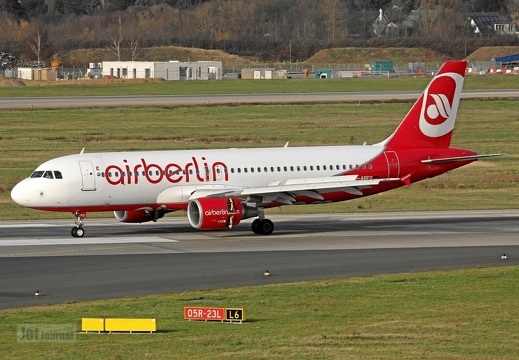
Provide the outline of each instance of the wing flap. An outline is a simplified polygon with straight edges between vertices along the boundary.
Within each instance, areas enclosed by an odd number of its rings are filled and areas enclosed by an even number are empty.
[[[293,179],[281,182],[275,182],[267,186],[246,188],[244,187],[227,187],[224,189],[197,189],[191,195],[189,200],[202,197],[235,197],[253,199],[254,202],[269,203],[276,201],[286,204],[291,204],[295,202],[294,196],[306,196],[318,200],[324,199],[320,193],[330,191],[343,191],[358,196],[363,196],[361,189],[378,185],[383,182],[394,181],[401,181],[401,178],[367,179],[357,180],[357,175],[343,176],[315,178]]]

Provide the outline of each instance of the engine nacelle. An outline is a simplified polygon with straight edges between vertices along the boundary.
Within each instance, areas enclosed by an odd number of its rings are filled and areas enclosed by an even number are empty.
[[[114,211],[115,218],[120,222],[129,223],[139,223],[151,221],[155,221],[160,218],[164,217],[164,212],[158,212],[146,210],[133,210],[131,211]]]
[[[258,215],[257,209],[249,207],[241,203],[240,199],[226,198],[199,198],[189,202],[187,210],[189,222],[194,228],[202,230],[214,230],[218,229],[231,228],[243,219]]]

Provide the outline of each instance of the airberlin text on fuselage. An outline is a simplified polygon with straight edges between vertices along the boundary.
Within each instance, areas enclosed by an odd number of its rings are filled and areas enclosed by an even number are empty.
[[[227,164],[218,161],[208,165],[205,157],[201,157],[201,167],[195,157],[191,157],[191,161],[184,164],[170,163],[162,166],[155,163],[147,163],[145,159],[141,158],[141,162],[134,165],[129,164],[125,158],[123,166],[113,165],[108,165],[105,170],[105,178],[110,185],[118,185],[139,184],[139,181],[146,181],[152,184],[157,184],[164,180],[173,183],[178,183],[182,181],[186,183],[195,182],[207,182],[221,180],[228,181]]]

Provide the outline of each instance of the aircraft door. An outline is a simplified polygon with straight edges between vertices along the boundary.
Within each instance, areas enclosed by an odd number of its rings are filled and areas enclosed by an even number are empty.
[[[400,168],[399,167],[399,162],[398,157],[395,151],[385,151],[384,154],[386,158],[388,166],[388,178],[395,178],[399,177]]]
[[[81,190],[84,191],[94,191],[96,190],[95,179],[95,174],[92,162],[90,161],[79,161],[79,164],[82,177],[82,186]]]

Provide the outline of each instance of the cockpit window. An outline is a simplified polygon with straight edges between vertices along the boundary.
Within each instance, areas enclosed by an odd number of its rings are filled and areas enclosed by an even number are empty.
[[[45,174],[44,172],[43,177],[49,179],[53,179],[54,177],[52,171],[45,171]]]
[[[44,171],[36,171],[29,177],[34,178],[39,178],[43,176]]]
[[[35,171],[31,174],[30,178],[37,178],[56,179],[63,179],[62,173],[59,171],[52,171],[49,170],[45,171]]]

